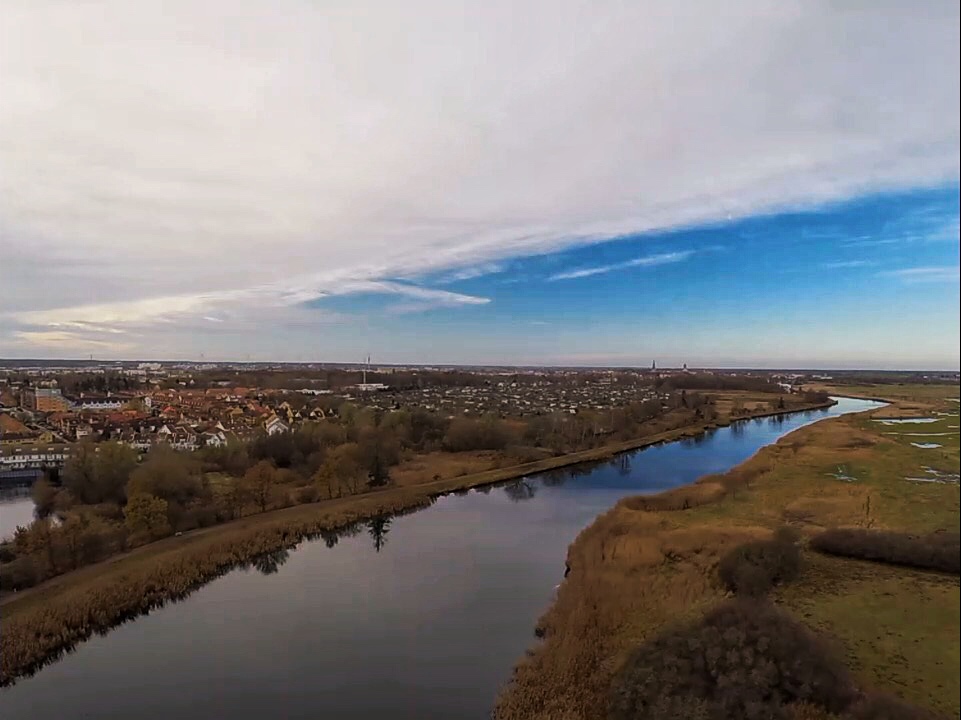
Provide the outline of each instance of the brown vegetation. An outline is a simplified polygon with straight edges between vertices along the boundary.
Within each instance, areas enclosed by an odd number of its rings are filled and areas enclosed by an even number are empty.
[[[793,580],[798,576],[801,568],[801,555],[797,543],[797,533],[787,528],[781,528],[769,539],[752,541],[734,548],[721,558],[718,568],[719,576],[726,588],[738,596],[759,597],[764,595],[776,585]]]
[[[633,651],[615,677],[609,698],[609,720],[673,720],[677,718],[733,718],[755,720],[791,717],[793,704],[802,702],[829,712],[841,712],[857,698],[853,682],[842,661],[800,623],[767,603],[738,600],[721,604],[696,621],[674,628],[645,642]]]
[[[940,571],[956,574],[961,573],[961,534],[954,532],[934,533],[923,535],[857,528],[832,528],[810,539],[810,548],[828,554]]]
[[[727,585],[737,590],[741,582],[734,570],[747,563],[758,576],[743,583],[753,593],[796,574],[797,547],[785,562],[777,553],[747,551],[770,546],[771,530],[788,520],[809,533],[811,528],[843,524],[915,528],[956,527],[958,508],[957,487],[905,484],[901,446],[885,438],[874,424],[851,416],[815,424],[796,431],[727,474],[703,477],[695,484],[656,495],[625,499],[581,533],[568,552],[569,573],[549,611],[539,620],[536,635],[543,640],[518,663],[512,681],[498,700],[495,715],[502,720],[541,718],[568,720],[600,717],[614,680],[636,648],[649,641],[666,626],[698,618],[727,595],[716,570],[726,555],[732,568]],[[898,672],[897,679],[860,663],[884,659],[883,649],[858,645],[854,671],[883,684],[907,676],[917,684],[909,696],[932,707],[956,709],[957,699],[943,696],[952,665],[950,649],[933,645],[931,662],[939,664],[938,672]],[[844,708],[845,718],[931,718],[927,711],[870,692]],[[677,701],[660,698],[666,717],[729,717],[711,709],[714,699],[692,695]],[[931,638],[926,627],[904,622],[899,610],[884,609],[884,623],[898,623],[903,632],[875,627],[870,639],[895,636],[911,642]],[[835,598],[835,594],[811,596],[812,582],[806,580],[803,600],[793,589],[808,576],[809,556],[797,581],[776,591],[776,598],[792,593],[791,607],[809,618],[821,597]],[[791,705],[789,717],[832,720],[839,716],[811,700]],[[867,476],[871,482],[834,478],[840,459],[857,467],[858,478]],[[832,606],[817,615],[833,622],[852,608]],[[948,602],[958,591],[939,587],[938,603]],[[953,609],[939,605],[939,618],[957,614],[956,600]],[[842,594],[829,602],[847,603]],[[875,597],[865,588],[864,598]]]

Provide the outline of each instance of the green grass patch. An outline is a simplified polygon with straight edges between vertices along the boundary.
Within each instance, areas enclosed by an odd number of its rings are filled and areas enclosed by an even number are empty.
[[[958,578],[935,573],[888,567],[866,562],[807,553],[805,557],[805,571],[799,579],[777,591],[778,601],[812,626],[835,637],[847,655],[849,665],[864,683],[892,691],[907,700],[951,716],[958,716],[961,664],[959,657],[959,603],[961,596]]]

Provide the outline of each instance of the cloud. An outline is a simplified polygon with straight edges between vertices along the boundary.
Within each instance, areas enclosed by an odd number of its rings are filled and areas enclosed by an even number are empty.
[[[463,268],[438,278],[436,282],[440,284],[445,284],[473,279],[503,272],[506,266],[506,264],[490,262]]]
[[[307,0],[170,0],[160,5],[109,0],[94,4],[36,0],[6,0],[0,32],[0,246],[0,284],[6,313],[47,313],[44,323],[81,321],[104,327],[140,323],[138,347],[151,349],[161,333],[228,312],[263,321],[264,334],[281,321],[310,323],[298,308],[345,283],[457,273],[634,233],[739,217],[788,206],[831,201],[874,190],[933,184],[958,176],[958,8],[950,3],[839,3],[748,0],[724,8],[708,3],[584,3],[578,0],[523,3],[318,3]],[[0,330],[0,352],[12,341],[14,329]]]
[[[958,283],[961,276],[961,269],[957,266],[934,266],[932,267],[919,267],[907,268],[880,273],[884,276],[894,277],[908,283],[927,283],[950,282]]]
[[[860,259],[855,260],[837,261],[822,263],[821,267],[825,269],[846,269],[873,266],[877,264],[876,261]]]
[[[546,279],[552,281],[582,278],[606,273],[617,270],[639,267],[651,267],[681,262],[694,255],[692,250],[681,251],[657,254],[635,258],[627,261],[606,265],[578,269],[559,273],[550,276]]]

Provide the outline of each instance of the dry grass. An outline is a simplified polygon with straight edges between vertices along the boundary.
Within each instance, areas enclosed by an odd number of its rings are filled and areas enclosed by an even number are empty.
[[[956,528],[960,514],[958,485],[909,483],[903,479],[931,457],[881,435],[881,425],[855,416],[844,416],[801,428],[735,469],[659,495],[626,499],[584,531],[569,549],[570,574],[540,624],[545,639],[518,666],[513,680],[498,701],[497,718],[601,718],[611,679],[631,650],[670,621],[700,614],[723,596],[714,572],[720,556],[743,541],[767,536],[771,530],[788,521],[808,536],[835,525],[923,532]],[[911,692],[879,670],[885,663],[879,652],[870,652],[869,633],[900,634],[920,648],[928,634],[899,624],[914,602],[908,598],[912,579],[922,573],[902,570],[904,579],[883,587],[866,576],[858,597],[865,599],[900,588],[887,613],[874,618],[880,626],[853,625],[840,635],[860,677],[934,709],[957,708],[957,681],[948,684],[947,675],[958,676],[957,645],[958,603],[956,592],[930,593],[925,599],[953,632],[931,647],[931,653],[912,655]],[[808,617],[822,617],[818,627],[835,630],[847,615],[857,612],[858,603],[846,604],[842,596],[829,596],[818,583],[803,582],[809,572],[803,571],[801,590],[790,597],[804,599]],[[812,709],[798,709],[801,717],[824,717]],[[925,398],[929,409],[939,406],[936,398]]]
[[[506,719],[596,717],[606,697],[612,677],[633,648],[668,623],[688,615],[693,616],[726,595],[713,574],[719,559],[729,550],[746,541],[769,536],[764,528],[679,528],[659,514],[635,510],[621,503],[583,531],[570,549],[568,562],[571,570],[554,603],[538,624],[545,638],[542,646],[518,665],[510,687],[499,699],[496,717]]]
[[[399,486],[409,486],[422,484],[439,479],[448,479],[486,471],[501,467],[504,459],[501,453],[494,451],[472,451],[455,453],[438,451],[419,455],[403,462],[391,470],[391,479]]]

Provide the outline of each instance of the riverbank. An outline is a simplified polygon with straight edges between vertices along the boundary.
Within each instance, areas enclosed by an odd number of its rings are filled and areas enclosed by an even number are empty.
[[[644,438],[500,469],[406,487],[394,487],[361,495],[276,510],[155,542],[107,560],[54,578],[38,586],[0,598],[4,641],[2,651],[2,678],[5,684],[36,668],[83,639],[171,599],[180,598],[231,567],[262,554],[291,547],[305,537],[385,514],[399,513],[429,505],[435,497],[581,463],[607,460],[622,452],[696,436],[718,426],[713,423],[704,423],[658,433]],[[800,407],[796,411],[825,408],[830,403]]]
[[[612,679],[633,649],[667,627],[698,617],[727,596],[715,573],[718,561],[730,549],[752,539],[768,537],[774,529],[788,523],[807,538],[827,527],[843,525],[922,532],[957,529],[959,518],[958,484],[908,481],[928,467],[957,473],[957,449],[936,455],[883,432],[886,427],[866,413],[822,421],[796,430],[727,473],[703,477],[695,483],[657,495],[624,499],[582,532],[568,550],[569,575],[559,589],[555,601],[538,623],[537,634],[543,638],[516,667],[514,678],[499,699],[496,716],[502,720],[541,718],[604,718]],[[866,687],[881,687],[931,710],[957,715],[959,662],[957,653],[959,578],[804,552],[806,568],[798,581],[778,591],[773,599],[843,648],[854,671]],[[928,412],[950,408],[945,398],[933,398],[925,405]]]

